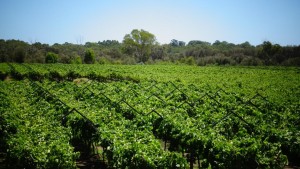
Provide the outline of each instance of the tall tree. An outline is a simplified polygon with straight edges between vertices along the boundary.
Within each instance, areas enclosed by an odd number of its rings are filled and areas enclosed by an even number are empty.
[[[174,47],[179,46],[179,41],[175,39],[172,39],[170,43],[171,46],[176,46]]]
[[[26,53],[25,54],[25,49],[22,47],[17,47],[15,50],[15,60],[14,58],[15,62],[19,63],[23,63],[25,59]]]
[[[93,49],[88,48],[85,52],[84,61],[86,64],[91,64],[95,63],[95,54]]]
[[[185,42],[183,41],[179,41],[175,39],[172,39],[170,43],[170,45],[175,47],[180,46],[185,46]]]
[[[264,63],[264,64],[269,65],[269,61],[270,57],[269,54],[271,53],[272,43],[268,41],[264,41],[263,44],[259,45],[258,48],[258,57],[265,62]]]
[[[126,34],[123,40],[123,51],[128,54],[132,54],[136,57],[139,62],[146,62],[149,58],[149,56],[151,52],[151,47],[156,43],[156,39],[155,35],[154,35],[149,32],[142,29],[141,30],[135,29],[129,34]]]

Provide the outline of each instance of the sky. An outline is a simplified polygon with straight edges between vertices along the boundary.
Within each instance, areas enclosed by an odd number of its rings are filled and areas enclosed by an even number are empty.
[[[77,44],[83,44],[86,42],[96,42],[106,40],[117,40],[121,42],[126,34],[128,34],[134,29],[143,29],[155,35],[157,40],[161,44],[169,43],[173,39],[183,41],[187,43],[192,40],[197,40],[206,41],[212,43],[217,40],[230,42],[237,44],[247,41],[254,45],[259,45],[264,41],[268,41],[282,45],[300,45],[300,0],[0,0],[0,39],[17,39],[32,43],[38,42],[50,44],[67,42]]]

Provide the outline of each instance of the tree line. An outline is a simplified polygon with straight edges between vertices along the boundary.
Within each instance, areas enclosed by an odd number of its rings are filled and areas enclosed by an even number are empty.
[[[87,42],[84,44],[76,44],[68,43],[60,44],[56,43],[52,45],[37,42],[30,44],[20,40],[6,40],[0,39],[0,62],[35,63],[43,63],[88,64],[156,64],[183,64],[204,66],[207,65],[245,65],[250,66],[269,65],[300,66],[300,45],[296,46],[282,46],[265,41],[261,44],[256,46],[252,45],[248,42],[237,44],[217,40],[213,43],[197,40],[193,40],[186,43],[183,41],[172,39],[169,44],[159,44],[156,40],[156,36],[147,31],[135,29],[130,33],[125,35],[122,42],[115,40],[107,40],[96,42]]]

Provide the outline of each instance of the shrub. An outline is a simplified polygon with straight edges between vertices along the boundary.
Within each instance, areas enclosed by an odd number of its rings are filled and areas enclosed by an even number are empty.
[[[52,52],[48,52],[46,56],[45,61],[47,63],[57,63],[58,61],[59,56],[56,54]]]
[[[84,62],[87,64],[91,64],[95,63],[95,54],[93,50],[92,49],[88,49],[85,51]]]
[[[72,64],[82,64],[82,60],[80,56],[77,56],[69,62]]]

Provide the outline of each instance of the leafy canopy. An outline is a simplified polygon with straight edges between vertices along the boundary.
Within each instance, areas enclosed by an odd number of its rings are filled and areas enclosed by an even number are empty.
[[[87,49],[85,52],[84,61],[86,64],[91,64],[95,63],[95,54],[93,50],[94,49],[89,49],[91,48]]]
[[[57,63],[58,61],[59,56],[56,54],[52,52],[48,52],[46,56],[45,61],[47,63]]]
[[[156,36],[151,33],[142,29],[141,30],[135,29],[129,34],[127,34],[124,36],[123,43],[123,49],[125,53],[129,54],[133,55],[132,54],[136,56],[139,62],[146,62],[148,59],[151,52],[151,49],[154,44],[158,42],[156,42]]]

